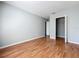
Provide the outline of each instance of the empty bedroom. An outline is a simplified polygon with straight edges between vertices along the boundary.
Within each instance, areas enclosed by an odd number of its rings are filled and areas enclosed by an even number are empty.
[[[79,1],[0,1],[0,58],[78,58],[79,56]]]

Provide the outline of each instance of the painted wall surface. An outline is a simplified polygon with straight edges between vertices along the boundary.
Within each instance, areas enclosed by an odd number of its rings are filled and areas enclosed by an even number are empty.
[[[65,18],[60,18],[56,19],[56,37],[61,37],[65,38]]]
[[[51,38],[55,38],[55,18],[63,16],[67,16],[68,18],[68,41],[73,42],[79,43],[79,7],[74,7],[69,9],[68,9],[61,12],[57,13],[53,15],[54,14],[51,14],[50,19],[50,32]]]
[[[0,16],[1,16],[1,19],[0,20],[2,20],[0,24],[2,25],[1,28],[2,26],[1,30],[2,28],[1,35],[2,39],[0,39],[0,47],[6,46],[12,44],[26,40],[28,41],[29,40],[33,38],[36,38],[45,36],[45,20],[43,18],[36,15],[34,15],[28,12],[25,12],[25,11],[13,6],[9,5],[10,4],[1,3],[0,4],[2,7],[2,11],[0,11],[1,12],[2,12]]]
[[[47,21],[46,28],[46,34],[49,35],[50,35],[50,21]]]
[[[56,26],[55,16],[51,14],[50,17],[50,39],[56,39],[56,30],[55,26]]]
[[[0,4],[0,41],[1,39],[2,35],[1,37],[2,31],[1,33],[2,30],[1,29],[2,25],[1,27],[1,20],[2,22],[1,18],[2,14],[1,16],[2,11],[1,13],[2,9],[1,11],[2,7],[1,9],[1,1]],[[1,44],[1,40],[0,42]],[[1,45],[0,44],[0,46],[1,46]]]

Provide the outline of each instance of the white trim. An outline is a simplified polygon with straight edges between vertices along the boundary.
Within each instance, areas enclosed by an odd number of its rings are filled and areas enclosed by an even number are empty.
[[[26,40],[14,43],[1,47],[0,48],[1,49],[6,48],[12,46],[23,43],[29,41],[33,40],[44,37],[45,36],[39,36],[41,37],[37,37],[30,39]]]
[[[50,39],[54,39],[55,41],[55,37],[50,36]]]
[[[68,42],[68,16],[65,16],[65,43]]]
[[[56,19],[56,18],[65,17],[65,43],[68,42],[68,16],[67,16],[63,15],[65,16],[59,16],[55,18]],[[54,21],[56,22],[56,20]],[[56,26],[55,27],[56,29]],[[56,32],[55,31],[55,33],[56,33]],[[56,36],[55,37],[56,39]]]
[[[77,44],[79,45],[79,43],[71,41],[68,42],[72,43]]]
[[[56,36],[58,37],[65,38],[64,36]]]

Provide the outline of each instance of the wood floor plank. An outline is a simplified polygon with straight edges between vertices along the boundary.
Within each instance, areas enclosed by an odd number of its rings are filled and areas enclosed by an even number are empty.
[[[0,57],[5,58],[28,58],[26,57],[31,58],[55,58],[53,57],[60,58],[58,57],[63,58],[67,57],[66,58],[68,57],[71,58],[77,57],[75,58],[79,57],[79,45],[73,44],[74,43],[69,43],[69,42],[65,44],[65,43],[64,39],[60,38],[58,38],[55,40],[51,39],[48,37],[44,37],[42,38],[36,39],[31,41],[20,44],[6,48],[0,50]]]

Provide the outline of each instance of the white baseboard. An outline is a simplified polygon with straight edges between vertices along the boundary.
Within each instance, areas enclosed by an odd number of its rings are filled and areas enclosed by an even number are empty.
[[[79,46],[79,43],[78,42],[69,41],[67,41],[71,43],[78,44]]]
[[[56,36],[58,37],[65,38],[64,36]]]
[[[26,40],[14,43],[1,47],[0,48],[1,49],[6,48],[12,46],[23,43],[29,41],[33,40],[44,37],[45,36],[39,36],[41,37],[37,37],[30,39]]]
[[[50,37],[50,39],[54,39],[55,41],[55,37]]]

